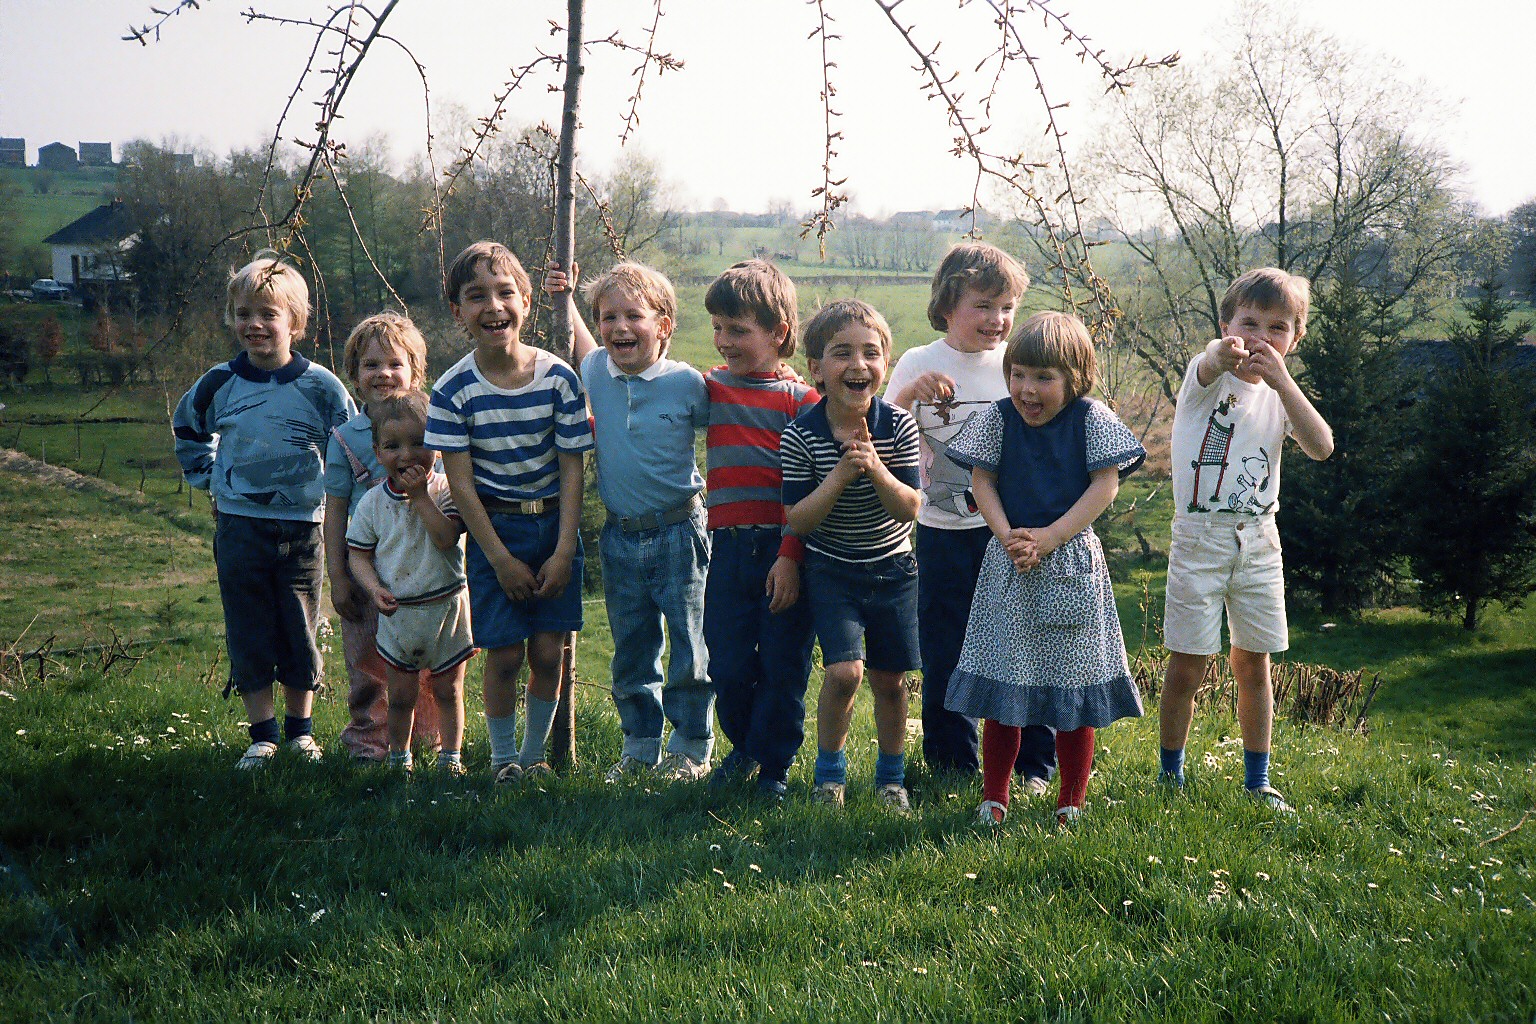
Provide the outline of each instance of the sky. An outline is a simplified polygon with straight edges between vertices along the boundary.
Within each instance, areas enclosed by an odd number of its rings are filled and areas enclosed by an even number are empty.
[[[243,19],[246,9],[302,19],[330,8],[317,0],[206,0],[168,20],[148,46],[121,40],[130,27],[158,20],[144,0],[0,0],[0,136],[26,137],[29,163],[46,143],[150,141],[218,154],[266,145],[314,42],[312,29]],[[638,126],[626,147],[655,161],[675,189],[676,207],[761,210],[783,200],[802,211],[813,206],[822,164],[821,40],[814,38],[818,6],[803,0],[665,0],[655,48],[685,62],[683,70],[646,76]],[[1403,79],[1419,82],[1445,105],[1440,120],[1422,125],[1463,168],[1464,187],[1486,212],[1497,214],[1536,196],[1536,131],[1532,131],[1530,71],[1536,16],[1533,0],[1469,0],[1458,19],[1436,0],[1288,0],[1284,9],[1362,51],[1397,62]],[[860,211],[873,215],[968,205],[972,173],[948,152],[952,136],[939,103],[924,100],[913,54],[872,0],[823,0],[840,38],[829,40],[840,139],[833,166]],[[454,135],[484,113],[512,70],[543,52],[563,53],[564,39],[549,32],[549,20],[565,20],[559,0],[399,0],[388,28],[426,68],[441,163]],[[1116,62],[1179,51],[1187,64],[1212,59],[1220,21],[1235,5],[1204,0],[1083,0],[1049,5]],[[399,161],[424,150],[425,120],[422,82],[402,49],[380,42],[345,98],[339,136],[355,148],[382,135]],[[582,163],[601,173],[622,155],[617,141],[634,87],[635,56],[600,45],[589,56],[583,88]],[[985,0],[908,0],[898,10],[925,50],[942,40],[938,58],[967,74],[994,34]],[[1040,64],[1071,145],[1090,136],[1101,84],[1079,66],[1037,15],[1017,23]],[[654,8],[641,0],[587,0],[587,38],[617,33],[629,44],[644,45]],[[991,137],[1013,145],[1040,137],[1040,100],[1019,77],[992,112]],[[515,94],[506,114],[510,126],[559,121],[559,100],[548,74]],[[313,138],[313,93],[297,103],[285,135]]]

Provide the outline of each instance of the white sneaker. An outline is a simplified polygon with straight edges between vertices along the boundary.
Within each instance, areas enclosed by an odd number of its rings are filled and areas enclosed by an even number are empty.
[[[702,762],[682,753],[674,752],[666,755],[655,769],[655,773],[660,780],[671,782],[690,783],[700,781],[707,777],[710,772],[710,764],[706,761]]]
[[[319,761],[324,751],[311,734],[304,734],[290,739],[286,745],[289,751],[309,761]]]
[[[901,816],[910,815],[911,811],[909,794],[906,788],[900,783],[889,783],[879,787],[877,793],[878,799],[895,813]]]
[[[605,783],[616,784],[650,769],[651,766],[629,755],[624,755],[609,769],[604,778]]]
[[[982,800],[977,809],[978,821],[982,824],[990,826],[1001,825],[1006,819],[1008,810],[1007,806],[999,802],[991,800]]]
[[[277,744],[267,741],[258,741],[251,744],[237,763],[236,768],[242,770],[251,770],[265,767],[270,760],[274,757],[278,749]]]

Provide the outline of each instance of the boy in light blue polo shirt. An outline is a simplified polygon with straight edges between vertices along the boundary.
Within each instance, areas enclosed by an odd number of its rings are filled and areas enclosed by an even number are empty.
[[[634,263],[620,263],[586,288],[603,347],[597,348],[585,326],[577,326],[576,354],[595,419],[599,492],[608,513],[600,540],[605,596],[614,644],[612,691],[624,734],[622,756],[607,775],[610,783],[647,769],[668,781],[692,782],[708,775],[712,742],[713,687],[708,677],[702,610],[710,545],[694,444],[695,432],[708,426],[709,398],[703,376],[687,364],[663,358],[676,321],[677,300],[672,285],[659,271]],[[662,682],[663,619],[670,642],[670,660]],[[673,726],[666,757],[662,758],[664,719]]]

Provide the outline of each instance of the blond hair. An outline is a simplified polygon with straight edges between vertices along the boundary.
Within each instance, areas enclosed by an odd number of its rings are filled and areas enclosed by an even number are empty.
[[[892,337],[890,329],[884,317],[868,303],[855,299],[842,299],[829,304],[817,312],[806,326],[804,333],[804,340],[807,358],[821,360],[827,344],[841,331],[850,326],[863,326],[875,332],[880,338],[884,352],[888,358],[892,349]]]
[[[966,289],[973,289],[985,295],[1018,298],[1027,290],[1030,280],[1026,270],[1018,261],[1002,250],[987,243],[971,242],[954,245],[945,255],[933,278],[928,309],[928,320],[935,330],[948,331],[948,318],[960,301]]]
[[[403,353],[410,372],[410,387],[419,388],[424,385],[426,374],[426,342],[420,331],[409,318],[393,310],[385,310],[365,318],[356,325],[346,340],[343,356],[343,367],[346,376],[354,385],[358,385],[361,359],[369,344],[377,340],[391,349]]]
[[[1294,320],[1296,341],[1305,335],[1310,303],[1310,283],[1307,278],[1273,267],[1250,269],[1231,283],[1222,298],[1219,309],[1221,325],[1230,324],[1240,305],[1249,305],[1262,310],[1278,310]]]
[[[652,267],[632,261],[626,261],[617,264],[582,288],[589,303],[594,321],[601,321],[601,302],[617,293],[627,292],[639,299],[660,315],[667,317],[676,329],[678,304],[674,287],[666,275]],[[660,351],[664,354],[669,350],[670,335],[661,339]]]
[[[792,357],[796,351],[798,324],[797,293],[793,281],[771,262],[760,259],[750,259],[731,266],[710,285],[704,300],[706,311],[712,315],[733,318],[750,318],[765,330],[774,331],[781,325],[787,325],[787,332],[778,349],[779,356],[784,359]]]
[[[527,272],[515,254],[503,244],[489,240],[482,240],[473,243],[457,254],[448,268],[444,290],[445,299],[452,305],[458,305],[461,290],[472,281],[480,264],[485,263],[489,272],[511,274],[519,293],[525,297],[531,296],[531,286]]]
[[[1003,370],[1005,381],[1009,378],[1014,365],[1059,370],[1064,376],[1068,392],[1067,401],[1071,402],[1089,393],[1095,385],[1097,370],[1096,354],[1090,334],[1081,320],[1074,315],[1055,311],[1044,311],[1032,315],[1017,328],[1004,349]]]
[[[250,263],[231,272],[227,288],[224,322],[228,327],[234,328],[235,308],[238,303],[254,297],[267,297],[278,303],[288,312],[292,339],[297,341],[305,335],[310,311],[309,292],[305,280],[296,268],[282,260],[274,250],[262,250]]]

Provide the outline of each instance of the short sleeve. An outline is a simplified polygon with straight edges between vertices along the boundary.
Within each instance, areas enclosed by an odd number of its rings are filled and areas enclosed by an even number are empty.
[[[335,430],[328,437],[323,479],[324,491],[328,496],[350,498],[354,484],[355,474]]]
[[[813,492],[818,483],[815,477],[813,458],[804,438],[798,429],[792,423],[782,434],[780,451],[781,467],[783,477],[782,500],[784,505],[793,506]]]
[[[910,349],[899,358],[888,379],[885,392],[886,396],[892,396],[910,384],[920,373],[917,365],[921,358],[916,355],[921,349]],[[906,406],[897,406],[910,412],[912,405]]]
[[[455,382],[459,374],[450,371],[433,389],[430,396],[429,413],[425,441],[427,447],[440,452],[461,452],[469,450],[469,429],[467,420],[458,403]]]
[[[702,374],[690,367],[690,376],[694,386],[692,394],[692,421],[696,429],[707,428],[709,424],[710,410],[710,401],[709,390]]]
[[[371,552],[377,546],[379,538],[374,516],[379,498],[371,491],[360,502],[348,525],[346,539],[348,547]]]
[[[463,520],[453,499],[446,477],[435,470],[429,480],[429,493],[438,508],[446,518],[457,522]]]
[[[915,489],[921,489],[920,465],[919,432],[915,420],[908,412],[894,406],[895,411],[894,422],[894,439],[891,457],[886,466],[898,481]]]
[[[992,472],[996,471],[1000,462],[1004,435],[1004,423],[998,403],[991,403],[983,410],[971,416],[959,433],[948,446],[950,458],[959,465],[968,468],[979,468]]]
[[[592,449],[595,443],[584,390],[575,373],[562,362],[551,367],[550,380],[553,395],[556,447],[561,454],[580,454]]]
[[[1134,435],[1106,404],[1098,401],[1090,401],[1085,423],[1085,447],[1086,469],[1091,473],[1110,466],[1116,466],[1122,479],[1139,467],[1145,461],[1146,451]]]

